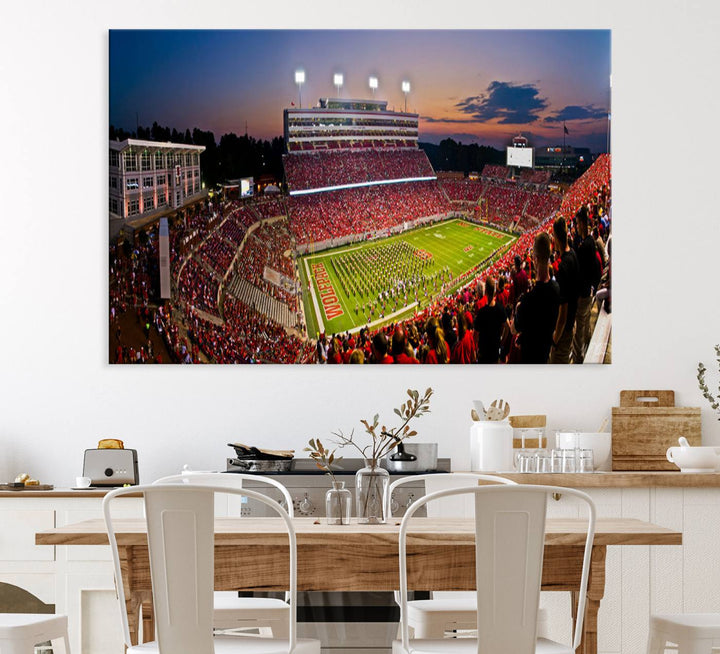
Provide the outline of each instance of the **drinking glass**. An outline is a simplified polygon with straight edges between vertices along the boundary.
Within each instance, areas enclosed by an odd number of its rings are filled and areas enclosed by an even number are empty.
[[[514,450],[514,466],[516,471],[522,472],[521,467],[521,460],[523,460],[530,454],[530,450],[526,448],[518,448]],[[525,465],[527,466],[527,462]]]
[[[581,473],[592,473],[594,470],[594,454],[592,449],[577,449],[577,471]]]
[[[534,452],[530,450],[522,450],[518,457],[518,470],[522,473],[532,473],[536,472],[536,456]]]
[[[576,449],[562,449],[561,452],[561,471],[564,473],[575,473],[577,468],[576,463]]]
[[[540,449],[537,453],[536,458],[536,472],[541,473],[549,473],[553,471],[552,459],[551,454],[548,450],[544,449]]]
[[[545,429],[541,427],[532,429],[534,433],[534,437],[537,438],[538,448],[542,449],[548,446],[546,439],[544,444],[543,442]]]

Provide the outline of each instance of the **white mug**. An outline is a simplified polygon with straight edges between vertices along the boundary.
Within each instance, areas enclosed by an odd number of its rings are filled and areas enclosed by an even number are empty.
[[[87,488],[91,486],[92,480],[90,477],[78,476],[80,477],[76,477],[76,488]]]

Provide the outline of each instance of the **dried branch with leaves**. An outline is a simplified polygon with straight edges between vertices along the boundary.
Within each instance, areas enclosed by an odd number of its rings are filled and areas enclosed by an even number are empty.
[[[699,361],[697,378],[699,387],[703,395],[708,401],[711,407],[718,415],[718,420],[720,420],[720,383],[718,387],[718,394],[713,396],[706,382],[706,374],[707,370],[705,366],[702,362]],[[720,345],[715,345],[716,361],[720,370]]]
[[[335,463],[343,459],[340,457],[335,457],[335,452],[337,448],[331,451],[325,448],[319,439],[309,439],[308,446],[303,449],[310,453],[308,457],[314,460],[318,468],[325,471],[331,478],[333,483],[337,481],[331,467]]]
[[[332,434],[338,439],[334,442],[341,447],[351,446],[356,448],[371,468],[377,467],[381,458],[385,456],[396,447],[398,443],[417,434],[417,432],[410,429],[409,424],[413,419],[430,412],[429,405],[433,390],[429,387],[421,397],[417,390],[407,389],[408,400],[399,407],[394,409],[394,413],[402,419],[402,423],[396,428],[389,428],[385,425],[379,426],[379,414],[375,415],[372,423],[366,420],[360,420],[365,428],[365,432],[371,436],[371,443],[362,448],[356,441],[354,435],[354,430],[347,436],[340,429]]]

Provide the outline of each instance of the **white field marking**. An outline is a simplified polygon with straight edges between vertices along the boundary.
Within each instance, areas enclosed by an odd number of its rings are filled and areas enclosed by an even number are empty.
[[[320,308],[315,293],[315,279],[310,273],[307,257],[304,261],[307,279],[310,280],[310,291],[312,300],[315,310],[316,317],[318,324],[318,330],[320,333],[324,333],[325,329]]]
[[[382,318],[376,320],[370,323],[357,326],[347,331],[350,333],[358,333],[363,327],[373,328],[382,324],[392,321],[392,319],[404,313],[418,305],[417,301],[415,301],[410,304]]]

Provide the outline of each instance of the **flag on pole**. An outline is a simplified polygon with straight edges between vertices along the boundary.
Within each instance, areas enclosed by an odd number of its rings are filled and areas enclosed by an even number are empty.
[[[295,103],[291,101],[290,105],[293,107],[296,106],[293,104]]]
[[[564,123],[563,128],[564,130],[564,134],[569,134],[569,132],[567,128]]]

